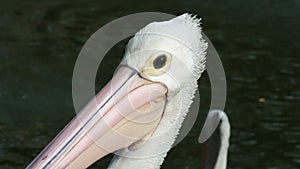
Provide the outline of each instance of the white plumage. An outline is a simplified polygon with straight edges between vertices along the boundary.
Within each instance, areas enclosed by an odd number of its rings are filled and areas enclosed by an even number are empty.
[[[171,66],[167,73],[161,76],[152,76],[144,77],[150,80],[160,82],[166,85],[168,90],[167,102],[163,116],[160,123],[150,139],[142,146],[134,150],[127,148],[121,150],[116,153],[120,156],[115,157],[109,168],[112,169],[159,169],[178,134],[178,132],[192,102],[197,86],[197,81],[205,67],[205,51],[207,47],[207,43],[203,39],[201,34],[200,19],[193,17],[189,14],[184,14],[169,21],[151,23],[137,33],[129,42],[125,54],[125,63],[138,71],[141,71],[149,55],[144,53],[154,52],[152,50],[165,51],[171,53],[172,57],[172,61]]]

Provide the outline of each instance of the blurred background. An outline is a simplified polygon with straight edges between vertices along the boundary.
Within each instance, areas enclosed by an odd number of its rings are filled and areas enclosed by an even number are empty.
[[[177,15],[187,12],[195,14],[201,17],[205,34],[210,38],[220,55],[226,72],[228,88],[228,96],[225,110],[228,114],[232,125],[228,164],[229,169],[251,169],[255,168],[274,169],[295,169],[300,167],[300,114],[297,109],[300,98],[299,82],[300,78],[300,53],[300,0],[250,0],[191,0],[140,1],[136,0],[128,1],[113,1],[79,0],[75,2],[71,0],[60,1],[8,0],[0,0],[0,169],[6,169],[25,168],[44,147],[72,118],[75,114],[72,102],[71,83],[74,64],[81,48],[90,35],[102,26],[111,21],[122,16],[138,12],[156,11]],[[210,86],[208,76],[205,72],[200,80],[201,106],[197,121],[189,135],[177,146],[171,150],[162,167],[164,169],[178,168],[193,169],[200,168],[201,145],[197,142],[210,102]],[[110,59],[105,58],[98,72],[96,84],[98,90],[110,79],[122,56],[127,39],[119,43],[108,53]],[[89,168],[106,168],[112,156],[108,156]]]

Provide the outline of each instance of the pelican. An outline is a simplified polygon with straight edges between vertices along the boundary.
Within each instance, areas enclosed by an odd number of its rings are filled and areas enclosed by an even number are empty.
[[[209,112],[199,137],[199,143],[204,142],[203,146],[202,151],[201,159],[202,163],[201,169],[226,169],[227,163],[227,156],[229,144],[230,130],[230,124],[227,116],[224,111],[218,110],[211,110]],[[206,140],[207,136],[209,136],[210,137]],[[216,128],[213,126],[217,125],[217,127]]]
[[[71,121],[29,165],[27,169],[75,169],[86,168],[111,152],[116,154],[108,168],[113,169],[159,169],[179,132],[182,123],[188,111],[197,88],[197,82],[205,68],[205,59],[207,44],[201,35],[200,19],[187,13],[170,20],[162,22],[154,22],[147,25],[137,33],[127,44],[124,57],[111,80],[106,85]],[[205,167],[212,166],[216,169],[222,169],[226,167],[228,132],[228,121],[224,113],[218,110],[216,114],[210,112],[205,126],[209,126],[212,117],[218,117],[221,122],[212,138],[218,138],[208,140],[204,155],[213,156],[214,160],[204,159]],[[218,153],[208,152],[213,149],[209,143],[220,139],[224,141],[219,142]],[[225,131],[225,136],[218,137]]]

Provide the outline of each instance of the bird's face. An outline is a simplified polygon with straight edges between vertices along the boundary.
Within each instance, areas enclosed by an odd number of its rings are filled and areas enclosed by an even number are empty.
[[[43,151],[27,168],[85,168],[107,154],[123,148],[138,145],[146,140],[157,128],[164,113],[165,107],[169,100],[180,91],[188,84],[196,82],[204,68],[204,51],[201,49],[207,47],[202,39],[199,26],[199,20],[196,20],[189,15],[183,15],[172,20],[159,23],[151,23],[135,35],[130,41],[127,46],[124,58],[110,82],[91,100],[63,130]]]
[[[124,59],[121,64],[125,65],[137,71],[141,77],[155,82],[159,82],[165,85],[168,89],[168,97],[171,97],[177,94],[186,83],[187,82],[194,81],[199,78],[195,73],[198,70],[197,63],[194,63],[198,60],[193,58],[198,57],[194,51],[181,41],[174,37],[168,37],[155,34],[143,34],[139,35],[136,35],[128,44]]]

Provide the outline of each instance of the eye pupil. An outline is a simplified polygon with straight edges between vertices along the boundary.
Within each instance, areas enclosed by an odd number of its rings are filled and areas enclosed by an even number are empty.
[[[164,66],[166,63],[167,58],[165,54],[162,54],[160,55],[156,58],[155,59],[153,62],[153,66],[155,69],[159,69],[163,67],[164,67]]]

